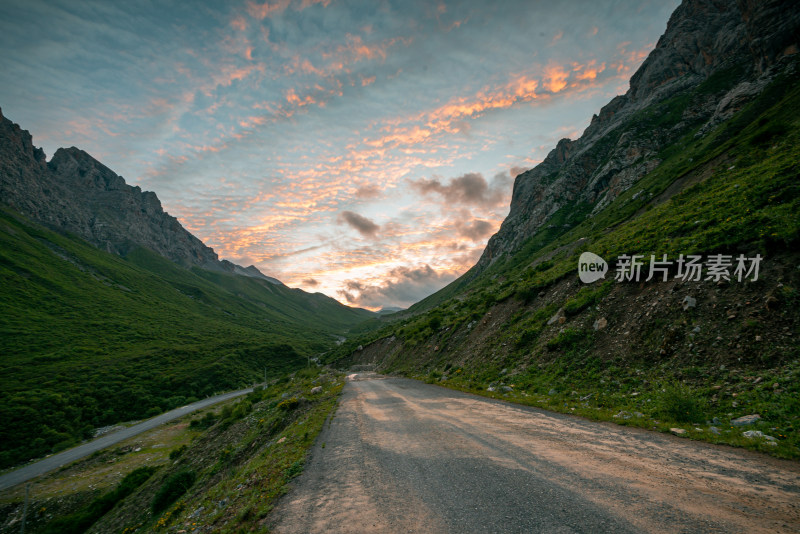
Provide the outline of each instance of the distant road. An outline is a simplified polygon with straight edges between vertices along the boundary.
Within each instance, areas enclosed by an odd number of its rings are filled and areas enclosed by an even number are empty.
[[[164,413],[158,416],[132,426],[98,438],[92,441],[59,453],[0,476],[0,491],[17,485],[55,469],[85,457],[98,451],[187,414],[223,401],[250,393],[253,389],[249,388],[214,396]]]
[[[414,381],[359,373],[348,378],[335,416],[318,437],[309,462],[270,516],[270,531],[283,534],[344,533],[643,533],[800,532],[800,464],[751,452],[608,423],[602,423],[488,399]]]

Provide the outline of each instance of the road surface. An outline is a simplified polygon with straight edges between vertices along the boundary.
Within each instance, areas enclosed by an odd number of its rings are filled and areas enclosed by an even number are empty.
[[[648,532],[800,532],[800,464],[745,451],[607,423],[600,423],[487,399],[409,380],[365,374],[350,376],[334,418],[318,438],[305,470],[268,519],[270,525],[278,533],[449,532],[545,533]]]
[[[187,414],[223,401],[253,392],[253,388],[249,388],[214,396],[164,413],[160,415],[127,428],[105,435],[94,440],[45,458],[0,476],[0,491],[17,485],[55,469],[80,459],[105,448]]]

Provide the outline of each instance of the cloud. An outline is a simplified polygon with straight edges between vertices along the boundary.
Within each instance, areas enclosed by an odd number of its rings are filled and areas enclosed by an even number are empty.
[[[562,90],[567,86],[567,79],[569,76],[569,72],[559,65],[551,65],[545,68],[545,80],[543,84],[544,87],[553,93],[557,93]]]
[[[337,218],[337,221],[341,223],[345,223],[358,231],[362,236],[372,238],[376,236],[381,227],[369,219],[356,213],[349,211],[342,211]]]
[[[477,241],[485,237],[493,232],[494,226],[491,222],[479,219],[476,219],[468,223],[456,222],[456,229],[459,236],[473,241]]]
[[[410,182],[412,187],[423,195],[438,194],[446,204],[456,204],[489,207],[501,205],[506,202],[510,180],[506,173],[499,173],[493,179],[490,185],[481,173],[468,173],[450,180],[446,185],[437,179],[422,179]]]
[[[407,307],[438,290],[457,277],[454,273],[437,273],[428,263],[417,267],[397,267],[389,271],[386,275],[386,281],[374,284],[370,284],[352,280],[345,282],[345,288],[338,290],[338,294],[350,304],[375,309],[389,305]]]
[[[303,285],[307,287],[315,287],[319,285],[319,281],[313,278],[307,278],[302,281]]]
[[[513,166],[509,169],[509,173],[512,178],[516,178],[519,174],[526,172],[530,168],[524,167]]]
[[[355,192],[355,196],[360,199],[369,199],[378,198],[381,194],[381,189],[377,186],[373,184],[370,184],[359,187]]]
[[[251,1],[247,2],[247,12],[254,18],[260,20],[270,17],[275,14],[279,14],[283,12],[292,4],[292,0],[278,0],[274,3],[266,2],[262,4]],[[303,0],[299,5],[295,4],[295,9],[301,11],[315,4],[321,4],[325,7],[329,6],[330,0]]]

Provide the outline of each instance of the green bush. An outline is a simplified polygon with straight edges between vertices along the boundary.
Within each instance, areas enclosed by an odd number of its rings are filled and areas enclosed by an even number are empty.
[[[573,349],[585,344],[590,339],[591,334],[585,331],[568,328],[553,338],[547,341],[546,346],[549,350],[554,350],[559,349],[568,350]]]
[[[78,534],[86,531],[98,520],[109,511],[120,501],[129,495],[150,478],[157,468],[151,467],[141,467],[126,475],[114,490],[99,497],[83,509],[64,517],[57,518],[46,525],[42,532],[48,534]]]
[[[297,398],[293,397],[282,401],[278,403],[277,408],[281,410],[288,411],[292,410],[299,406],[299,402]]]
[[[181,456],[185,451],[187,449],[187,445],[182,445],[182,446],[176,449],[172,450],[169,454],[169,458],[174,461],[175,460]]]
[[[166,509],[187,491],[194,483],[196,479],[195,472],[188,470],[183,470],[172,475],[165,481],[154,496],[151,506],[154,513],[158,513]]]
[[[684,423],[698,423],[704,421],[705,417],[702,403],[689,388],[678,384],[670,384],[665,387],[661,396],[658,400],[658,413],[662,418]]]
[[[189,425],[191,429],[205,430],[213,426],[216,421],[216,415],[212,412],[206,412],[202,418],[198,419],[193,419]]]

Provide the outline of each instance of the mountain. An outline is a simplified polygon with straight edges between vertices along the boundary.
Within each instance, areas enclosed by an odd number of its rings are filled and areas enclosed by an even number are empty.
[[[455,282],[402,312],[386,317],[380,330],[353,338],[328,357],[340,365],[373,364],[380,371],[404,374],[449,386],[571,413],[665,430],[692,423],[698,438],[748,446],[786,457],[800,457],[800,385],[800,290],[800,185],[797,181],[800,143],[800,7],[795,1],[728,2],[685,0],[675,11],[657,45],[631,79],[629,90],[603,107],[578,139],[562,139],[540,165],[516,177],[509,215],[475,266]],[[772,446],[744,437],[733,429],[736,417],[755,414],[762,419],[758,430],[781,437]],[[606,266],[605,280],[587,284],[578,279],[579,258],[586,252],[594,253],[598,267]],[[688,256],[698,256],[702,274],[689,276],[685,267]],[[640,262],[639,271],[625,269],[634,254]]]
[[[325,295],[293,289],[251,267],[245,268],[222,259],[163,210],[155,193],[141,191],[78,148],[59,149],[49,163],[28,132],[0,114],[0,353],[0,469],[68,446],[90,435],[96,427],[149,416],[219,391],[246,385],[305,366],[309,356],[325,352],[375,313],[348,307]]]
[[[561,234],[588,215],[597,214],[663,162],[662,151],[693,130],[695,138],[700,138],[758,96],[783,68],[775,63],[797,52],[800,14],[793,2],[719,2],[708,0],[694,0],[682,3],[672,15],[665,33],[632,78],[627,93],[615,98],[594,115],[590,125],[578,140],[562,139],[540,165],[516,177],[509,212],[499,231],[490,239],[475,272],[480,272],[500,258],[518,251],[532,236],[543,229],[550,230],[549,237]]]
[[[123,179],[87,153],[75,147],[58,149],[50,162],[46,162],[44,151],[33,145],[31,134],[3,116],[0,108],[0,196],[5,204],[36,221],[58,230],[73,233],[106,251],[124,256],[133,248],[140,246],[152,250],[184,267],[200,266],[207,269],[260,278],[279,285],[279,280],[263,275],[253,266],[243,268],[226,260],[220,261],[216,253],[185,229],[178,220],[164,211],[156,194],[126,184]]]

